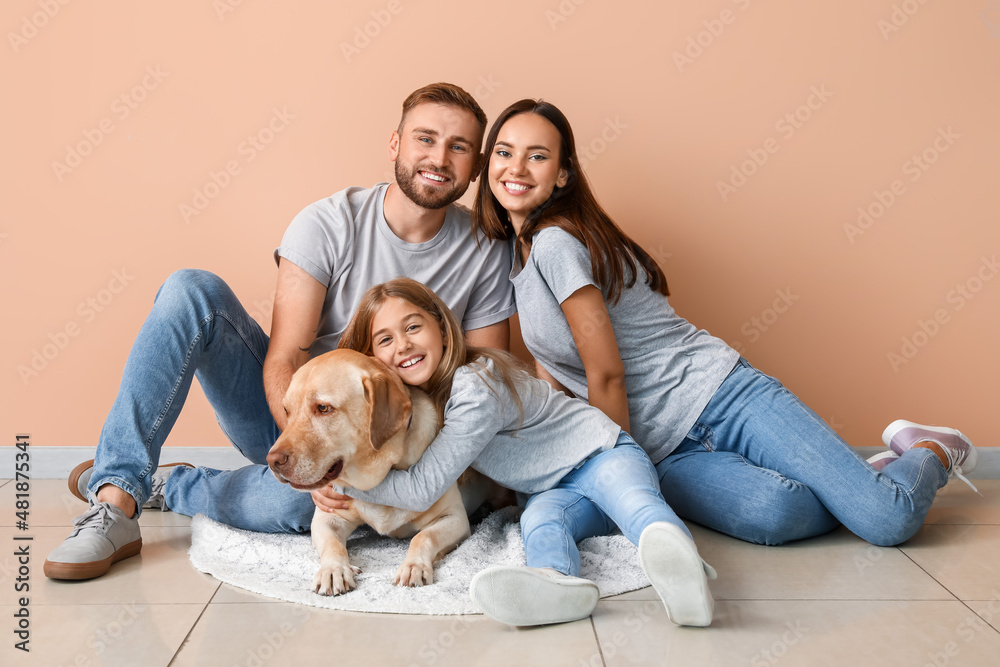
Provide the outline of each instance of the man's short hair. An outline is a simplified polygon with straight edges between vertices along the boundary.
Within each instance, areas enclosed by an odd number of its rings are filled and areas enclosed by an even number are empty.
[[[471,94],[453,84],[441,82],[428,85],[412,92],[403,103],[401,116],[398,131],[402,131],[406,116],[415,107],[424,103],[432,103],[456,107],[469,111],[476,117],[481,129],[480,140],[485,132],[487,121],[487,116]]]

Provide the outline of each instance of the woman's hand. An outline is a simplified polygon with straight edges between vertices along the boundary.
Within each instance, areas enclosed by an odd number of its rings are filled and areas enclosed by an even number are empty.
[[[312,491],[311,496],[317,508],[330,514],[336,510],[346,510],[351,508],[352,498],[335,491],[333,486],[328,485],[319,489]]]

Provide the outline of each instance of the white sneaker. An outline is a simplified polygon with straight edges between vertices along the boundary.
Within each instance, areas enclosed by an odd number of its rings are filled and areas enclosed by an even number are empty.
[[[704,627],[711,624],[714,608],[714,601],[708,586],[708,580],[717,578],[715,570],[702,560],[693,541],[678,527],[667,522],[656,522],[644,528],[639,541],[639,557],[643,569],[664,604],[669,619],[676,625]]]
[[[601,595],[596,584],[589,580],[562,574],[554,570],[527,567],[495,566],[479,572],[473,579],[470,586],[470,594],[473,601],[485,614],[498,621],[515,626],[530,626],[568,622],[587,618],[593,611]]]

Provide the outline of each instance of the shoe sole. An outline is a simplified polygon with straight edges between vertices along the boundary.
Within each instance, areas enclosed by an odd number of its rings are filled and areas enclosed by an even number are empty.
[[[910,428],[917,429],[951,437],[957,437],[969,447],[965,461],[959,465],[965,473],[971,471],[976,467],[978,460],[977,450],[969,438],[959,431],[951,428],[928,426],[900,419],[889,424],[883,432],[882,439],[885,445],[895,452],[900,455],[907,450],[898,445],[898,449],[891,444],[893,439],[905,429]],[[917,442],[930,439],[924,435]]]
[[[880,471],[890,463],[899,459],[899,455],[892,451],[885,452],[882,452],[867,459],[867,461],[875,470]]]
[[[515,626],[533,626],[576,621],[591,615],[600,597],[599,589],[594,583],[585,580],[567,581],[560,582],[532,571],[516,568],[484,570],[475,576],[470,585],[470,594],[474,602],[483,613],[500,622]]]
[[[67,481],[69,489],[72,495],[84,502],[89,504],[89,500],[85,493],[81,493],[79,486],[79,479],[86,470],[94,467],[95,459],[88,460],[79,464],[71,471]],[[180,465],[194,468],[193,464],[183,462],[165,464],[157,467],[172,467]]]
[[[91,459],[76,466],[70,473],[68,480],[68,484],[71,494],[87,504],[89,501],[85,494],[81,494],[79,487],[79,478],[85,471],[93,467],[95,460]]]
[[[52,579],[69,580],[85,580],[100,577],[108,572],[112,564],[139,554],[142,547],[142,538],[125,545],[119,549],[107,559],[83,563],[74,563],[54,562],[46,560],[43,565],[43,572],[45,576]]]
[[[690,541],[679,529],[675,531],[665,528],[650,527],[640,535],[639,550],[640,561],[643,569],[663,603],[669,619],[676,625],[683,626],[705,627],[711,624],[714,608],[714,600],[709,589],[702,560],[686,541]]]

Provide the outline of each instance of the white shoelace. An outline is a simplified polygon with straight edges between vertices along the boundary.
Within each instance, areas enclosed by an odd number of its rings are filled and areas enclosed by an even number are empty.
[[[939,443],[938,443],[945,452],[950,462],[949,471],[971,488],[982,497],[982,495],[978,490],[975,485],[964,476],[961,466],[955,462],[955,454],[952,449]]]

